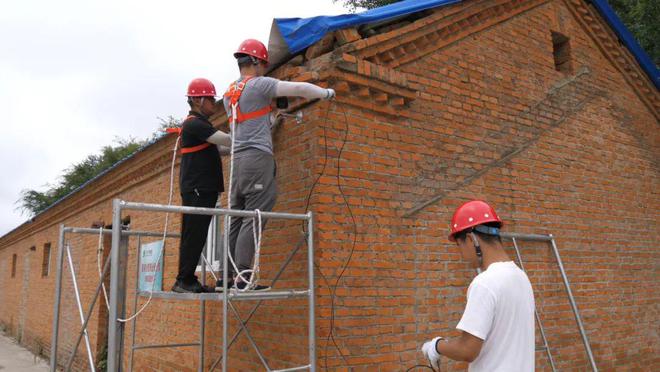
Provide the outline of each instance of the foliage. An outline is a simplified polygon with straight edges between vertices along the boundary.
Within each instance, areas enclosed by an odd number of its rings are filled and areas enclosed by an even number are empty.
[[[660,65],[660,0],[608,0],[610,4],[620,18],[633,35],[640,45],[648,54],[657,67]]]
[[[101,354],[97,356],[97,362],[96,371],[99,372],[106,372],[107,370],[107,357],[108,357],[107,353],[108,351],[107,344],[104,344],[102,349],[100,353]]]
[[[121,160],[133,154],[141,147],[157,139],[162,136],[166,128],[180,125],[180,121],[170,116],[165,119],[159,117],[160,123],[159,129],[147,140],[138,140],[134,138],[122,139],[117,137],[114,141],[114,145],[104,146],[98,154],[89,155],[82,161],[74,164],[65,170],[55,185],[47,184],[47,191],[39,191],[32,189],[23,190],[17,203],[20,210],[25,214],[33,216],[43,211],[57,201],[66,196],[90,180],[111,167]]]
[[[84,160],[71,166],[64,171],[59,180],[55,185],[47,185],[48,189],[43,192],[31,189],[23,190],[19,200],[19,208],[25,213],[32,215],[38,214],[54,203],[113,165],[120,160],[134,153],[144,143],[131,138],[127,139],[115,139],[116,145],[104,146],[99,154],[88,155]]]
[[[152,134],[151,140],[155,140],[159,138],[165,134],[166,129],[171,128],[178,127],[182,125],[182,121],[171,116],[166,117],[168,118],[162,118],[158,117],[159,122],[159,127],[157,131]]]

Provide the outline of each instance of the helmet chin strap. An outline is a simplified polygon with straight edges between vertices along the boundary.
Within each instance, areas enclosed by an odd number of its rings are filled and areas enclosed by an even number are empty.
[[[469,235],[470,235],[474,245],[479,266],[478,266],[477,270],[480,274],[483,264],[483,256],[481,248],[478,240],[475,233],[470,231]]]

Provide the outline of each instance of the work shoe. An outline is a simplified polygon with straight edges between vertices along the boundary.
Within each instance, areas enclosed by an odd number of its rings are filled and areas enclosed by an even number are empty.
[[[218,279],[216,282],[215,288],[215,292],[222,292],[224,288],[223,285],[223,279]],[[234,284],[234,280],[231,278],[228,279],[227,288],[230,289],[232,288]]]
[[[204,286],[197,280],[191,283],[186,283],[181,280],[177,280],[173,286],[172,289],[173,292],[182,293],[196,293],[213,292],[209,287]]]

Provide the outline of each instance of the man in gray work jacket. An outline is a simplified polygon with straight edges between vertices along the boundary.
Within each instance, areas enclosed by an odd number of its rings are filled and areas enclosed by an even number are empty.
[[[233,83],[224,96],[224,105],[230,121],[230,127],[234,127],[234,172],[231,184],[232,193],[230,197],[232,209],[270,211],[274,208],[277,196],[277,187],[275,181],[276,166],[274,161],[271,128],[272,117],[271,112],[271,103],[274,98],[284,96],[294,96],[309,99],[332,99],[335,95],[334,90],[322,88],[309,83],[287,82],[263,76],[268,69],[268,51],[262,43],[253,39],[246,39],[239,47],[234,56],[237,60],[241,75],[240,79]],[[251,218],[232,217],[229,238],[229,250],[240,272],[251,269],[255,251],[255,244],[253,234],[253,223]],[[228,287],[233,286],[240,290],[245,289],[251,275],[235,277],[237,274],[230,263],[228,275],[229,279]],[[251,290],[269,290],[268,286],[256,286]],[[216,286],[218,291],[223,287],[220,279]]]

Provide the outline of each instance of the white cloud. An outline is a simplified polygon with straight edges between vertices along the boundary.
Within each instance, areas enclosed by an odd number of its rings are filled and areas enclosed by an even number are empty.
[[[3,127],[0,145],[0,173],[5,176],[0,188],[0,236],[26,220],[15,208],[21,189],[40,189],[47,183],[54,183],[64,169],[111,143],[115,137],[147,138],[158,126],[157,117],[184,117],[188,109],[183,97],[187,83],[194,77],[208,77],[221,91],[237,75],[232,53],[244,38],[255,38],[267,42],[273,18],[340,14],[346,11],[331,0],[302,1],[290,0],[240,2],[201,0],[191,2],[142,0],[138,1],[118,0],[112,2],[24,0],[0,4],[0,109]]]

